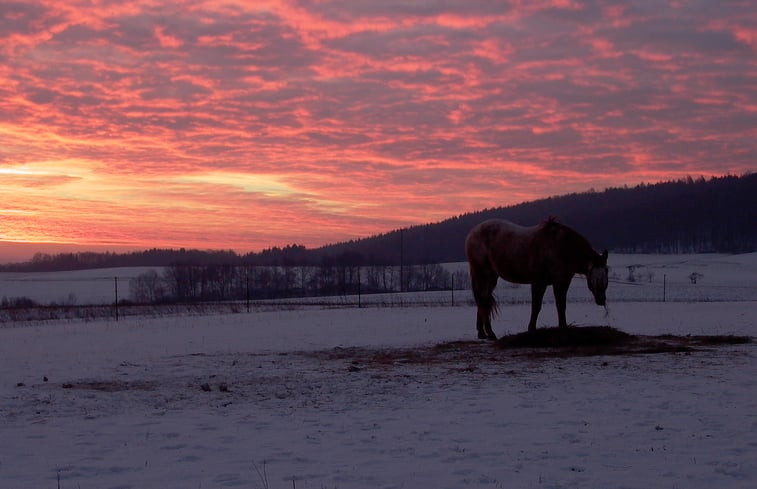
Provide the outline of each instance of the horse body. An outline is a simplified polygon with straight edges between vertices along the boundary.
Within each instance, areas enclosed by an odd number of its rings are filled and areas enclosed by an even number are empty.
[[[493,294],[498,278],[520,284],[531,284],[532,308],[528,329],[534,331],[546,288],[551,285],[554,291],[560,327],[567,327],[565,315],[567,292],[573,276],[577,273],[586,275],[589,288],[593,293],[598,305],[605,305],[605,292],[607,285],[607,251],[600,255],[596,252],[585,238],[572,229],[551,218],[541,224],[529,227],[525,227],[503,220],[488,220],[474,227],[468,235],[465,242],[466,254],[469,263],[473,294],[477,304],[477,330],[480,338],[497,339],[491,328],[491,319],[496,310],[496,303]]]

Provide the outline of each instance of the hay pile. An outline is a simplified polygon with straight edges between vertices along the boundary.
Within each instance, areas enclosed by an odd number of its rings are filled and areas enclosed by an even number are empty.
[[[587,326],[589,327],[545,328],[539,328],[535,330],[503,337],[496,342],[500,348],[549,348],[595,346],[618,346],[628,344],[636,337],[617,329],[607,326]]]
[[[674,353],[691,353],[701,347],[734,344],[750,343],[752,339],[748,337],[732,336],[676,336],[672,335],[650,336],[635,336],[608,326],[585,326],[587,327],[541,328],[531,331],[502,337],[496,342],[496,346],[514,355],[543,356],[575,356]]]

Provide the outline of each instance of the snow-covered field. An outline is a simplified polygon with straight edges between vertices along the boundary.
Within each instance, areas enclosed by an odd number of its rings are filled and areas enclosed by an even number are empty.
[[[9,298],[27,297],[40,304],[48,304],[52,302],[59,304],[113,304],[116,293],[115,279],[118,278],[119,295],[121,299],[128,297],[130,280],[149,270],[156,270],[160,272],[162,268],[148,267],[126,267],[122,268],[99,269],[63,272],[0,272],[0,298]]]
[[[319,488],[531,488],[675,488],[757,488],[757,344],[707,347],[692,353],[554,358],[532,358],[494,349],[490,342],[464,342],[472,357],[443,355],[434,345],[475,339],[474,308],[464,305],[454,307],[307,309],[189,317],[135,318],[119,321],[27,323],[0,326],[0,488]],[[578,295],[568,306],[568,321],[576,325],[609,325],[634,334],[733,334],[757,336],[757,300],[740,296],[700,302],[645,300],[622,295],[648,286],[611,282],[609,312],[580,298],[586,286],[579,277],[571,287]],[[747,292],[757,287],[755,254],[730,257],[634,257],[653,272],[652,286],[663,272],[668,286],[685,283],[694,270],[704,275],[697,285]],[[505,286],[498,291],[504,305],[494,327],[498,334],[521,332],[528,320],[529,304],[503,300],[514,290]],[[539,325],[556,325],[554,306],[546,304]],[[618,281],[625,281],[629,265],[615,264]]]
[[[610,254],[609,262],[612,285],[610,291],[616,301],[686,301],[757,300],[757,253],[734,255],[719,254],[667,255]],[[118,299],[130,298],[129,291],[130,280],[149,270],[161,272],[161,268],[135,267],[61,272],[42,272],[32,273],[0,272],[0,299],[27,297],[40,304],[112,304],[116,295],[114,278],[118,279]],[[505,302],[516,303],[530,300],[529,286],[516,286],[500,281],[500,299]],[[412,302],[412,298],[403,297],[397,294],[379,295],[360,298],[365,303],[398,304]],[[570,292],[572,301],[591,300],[591,295],[577,276]],[[450,293],[446,292],[420,295],[419,300],[433,302],[450,303]],[[467,271],[467,263],[454,263],[443,265],[450,271]],[[357,303],[357,297],[338,297],[334,302]],[[468,299],[470,294],[456,290],[456,299]],[[691,282],[691,274],[698,274],[697,284]],[[324,298],[315,298],[314,301],[322,302]],[[544,300],[552,300],[549,293]]]

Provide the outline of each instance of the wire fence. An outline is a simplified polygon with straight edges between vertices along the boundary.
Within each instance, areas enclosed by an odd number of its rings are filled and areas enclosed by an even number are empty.
[[[163,268],[134,268],[46,273],[0,273],[0,322],[77,318],[90,319],[108,317],[116,319],[133,315],[197,314],[216,312],[248,312],[274,308],[317,307],[362,307],[367,305],[386,307],[454,305],[462,290],[468,288],[466,273],[447,270],[439,265],[363,267],[357,266],[327,267],[272,267],[196,266],[183,265]]]
[[[304,308],[474,306],[465,264],[446,265],[447,274],[440,275],[441,282],[425,281],[407,281],[400,271],[390,269],[389,290],[378,290],[369,283],[368,271],[358,268],[351,280],[342,284],[340,293],[320,294],[304,286],[308,272],[298,269],[294,274],[296,286],[290,283],[283,288],[274,288],[263,282],[263,270],[247,271],[227,285],[220,297],[208,293],[179,297],[175,294],[144,296],[145,277],[158,281],[153,284],[156,288],[164,278],[158,272],[165,269],[142,268],[46,273],[0,273],[0,323],[70,319],[93,320],[107,318],[115,320],[130,316],[194,315],[218,313],[247,313],[269,310]],[[757,301],[757,282],[735,279],[711,281],[662,275],[653,280],[633,281],[612,278],[607,293],[609,302],[674,302]],[[495,292],[500,305],[530,303],[530,286],[511,284],[501,280]],[[590,302],[592,297],[580,276],[575,278],[568,295],[569,302]],[[199,281],[193,290],[211,287]],[[545,297],[545,304],[554,301],[549,292]]]

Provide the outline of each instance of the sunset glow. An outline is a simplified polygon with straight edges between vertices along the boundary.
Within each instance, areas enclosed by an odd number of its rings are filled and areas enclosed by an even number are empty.
[[[489,1],[443,2],[348,1],[75,1],[2,2],[0,15],[0,263],[11,243],[26,243],[32,252],[42,243],[118,249],[160,247],[219,248],[247,251],[293,243],[310,247],[434,221],[467,212],[559,194],[679,178],[744,173],[757,169],[757,10],[752,2]]]

